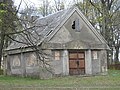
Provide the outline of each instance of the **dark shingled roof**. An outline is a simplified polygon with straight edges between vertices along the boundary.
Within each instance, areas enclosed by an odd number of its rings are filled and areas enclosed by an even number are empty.
[[[36,44],[38,45],[43,41],[53,32],[54,32],[55,29],[66,17],[74,8],[73,7],[71,8],[59,11],[53,14],[51,14],[45,17],[36,19],[33,25],[32,26],[36,25],[34,26],[37,26],[31,29],[29,29],[29,32],[32,32],[32,35],[29,35],[29,37],[34,44],[36,45]],[[13,41],[9,47],[8,46],[7,50],[15,49],[23,47],[25,47],[30,46],[22,43],[19,43],[15,41]],[[24,35],[23,34],[21,35],[17,35],[16,40],[23,42],[30,42],[24,38],[26,36]],[[28,34],[30,33],[26,32],[24,33]],[[23,38],[22,35],[24,36]]]

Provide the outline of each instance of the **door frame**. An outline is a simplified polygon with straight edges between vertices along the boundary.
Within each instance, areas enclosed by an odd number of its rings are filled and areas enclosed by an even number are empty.
[[[84,53],[84,75],[85,73],[86,68],[85,65],[85,50],[81,50],[75,49],[77,50],[68,50],[68,54],[69,66],[69,75],[74,75],[74,74],[70,74],[70,53],[78,53],[76,54],[80,53]],[[77,75],[82,75],[80,73]],[[77,56],[77,58],[78,58],[78,57]],[[75,74],[75,75],[76,75],[77,74]]]

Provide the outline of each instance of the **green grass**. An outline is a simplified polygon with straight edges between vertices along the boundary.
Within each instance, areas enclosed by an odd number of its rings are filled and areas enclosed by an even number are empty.
[[[5,76],[1,75],[0,78],[0,87],[44,87],[45,89],[45,87],[49,88],[47,87],[58,88],[56,87],[61,88],[65,88],[63,87],[72,88],[93,88],[88,90],[102,90],[104,89],[96,89],[99,88],[107,88],[105,89],[104,90],[120,90],[120,89],[117,88],[120,88],[120,70],[109,70],[108,75],[104,76],[92,76],[88,77],[74,76],[59,77],[50,79],[44,80],[29,78],[14,77],[10,76]],[[73,90],[71,89],[65,89],[68,90]],[[115,89],[110,89],[110,88],[114,88]],[[52,89],[47,89],[50,90],[54,90]],[[87,90],[89,89],[85,89],[83,90]],[[11,90],[13,90],[12,88]],[[46,88],[45,90],[47,90]]]

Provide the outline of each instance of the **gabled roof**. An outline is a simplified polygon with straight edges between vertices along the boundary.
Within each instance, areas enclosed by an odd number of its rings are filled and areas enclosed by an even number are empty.
[[[52,33],[55,28],[58,24],[59,26],[59,23],[63,20],[64,20],[65,17],[71,12],[72,8],[69,9],[63,10],[62,10],[55,13],[42,18],[38,18],[34,23],[35,26],[38,26],[34,29],[37,33],[38,34],[39,34],[40,37],[41,35],[41,39],[42,37],[41,41],[39,37],[38,37],[38,35],[35,35],[33,34],[35,34],[34,31],[31,30],[31,31],[34,36],[36,36],[36,40],[34,41],[36,41],[38,45],[46,38],[48,37],[50,33]],[[11,45],[7,48],[7,50],[21,48],[22,47],[26,47],[27,45],[20,43],[19,43],[15,41],[13,41]],[[24,42],[22,41],[26,42],[24,38],[20,35],[19,36],[18,34],[16,39],[19,41],[21,41]],[[37,41],[38,38],[38,42]],[[52,32],[51,31],[52,29]]]
[[[64,24],[75,11],[78,12],[78,13],[81,17],[83,20],[88,26],[91,30],[101,42],[106,44],[107,45],[105,40],[95,29],[86,18],[77,7],[71,7],[71,8],[64,10],[59,11],[53,14],[47,16],[43,18],[38,18],[34,23],[35,26],[38,26],[36,27],[32,30],[31,31],[33,35],[30,37],[35,44],[39,45],[45,40],[49,41],[57,32]],[[21,43],[15,42],[13,42],[7,49],[7,50],[16,49],[23,47],[27,47],[27,45]],[[19,39],[17,40],[22,41],[26,42],[26,40],[20,36],[18,34],[18,38],[15,39]],[[34,30],[36,31],[33,31]],[[35,33],[36,32],[38,33]]]

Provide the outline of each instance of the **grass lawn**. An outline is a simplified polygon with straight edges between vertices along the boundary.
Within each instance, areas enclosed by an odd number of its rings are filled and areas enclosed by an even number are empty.
[[[104,76],[93,76],[89,77],[73,76],[60,77],[44,80],[29,78],[14,77],[6,76],[1,75],[0,78],[0,90],[38,90],[36,89],[41,90],[120,90],[120,70],[109,70],[108,75]]]

